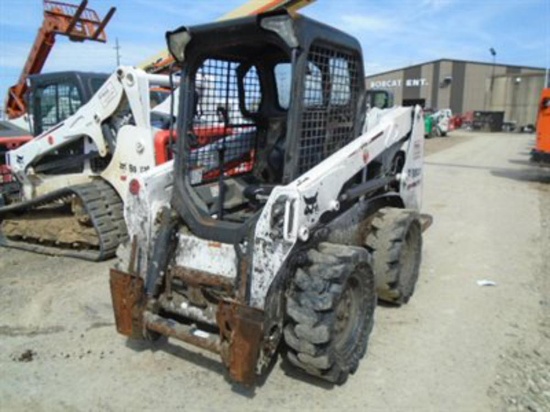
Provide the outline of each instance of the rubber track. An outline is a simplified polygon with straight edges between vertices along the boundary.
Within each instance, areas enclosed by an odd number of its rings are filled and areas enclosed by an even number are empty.
[[[127,238],[127,231],[123,215],[123,203],[115,190],[107,183],[103,181],[97,181],[90,183],[69,187],[31,201],[0,209],[0,216],[10,213],[28,211],[71,195],[79,196],[99,237],[99,249],[75,249],[52,246],[41,245],[11,240],[0,234],[0,245],[25,250],[51,255],[73,257],[93,261],[102,261],[115,256],[117,246]]]

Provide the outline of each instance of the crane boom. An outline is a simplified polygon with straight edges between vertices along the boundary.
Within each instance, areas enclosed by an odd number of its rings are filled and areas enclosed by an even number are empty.
[[[5,107],[8,118],[13,119],[26,113],[27,107],[24,97],[27,90],[27,80],[30,75],[40,73],[55,42],[56,34],[67,36],[72,41],[81,42],[88,40],[106,42],[107,38],[104,29],[116,10],[113,6],[104,18],[100,19],[98,15],[94,10],[87,8],[87,0],[82,0],[79,6],[51,0],[44,0],[44,18],[28,57],[17,83],[9,89]]]
[[[241,17],[254,15],[270,11],[285,9],[292,13],[296,12],[300,9],[311,4],[317,0],[250,0],[237,8],[227,13],[218,19],[220,21],[233,19]],[[137,66],[148,72],[155,73],[165,72],[173,61],[167,50],[165,50],[149,58]]]

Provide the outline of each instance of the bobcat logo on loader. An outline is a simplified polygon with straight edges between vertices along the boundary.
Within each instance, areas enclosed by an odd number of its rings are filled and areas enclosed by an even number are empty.
[[[310,197],[306,197],[306,196],[303,197],[305,204],[305,208],[304,213],[306,216],[314,213],[318,211],[319,209],[317,198],[319,193],[317,192],[316,194]]]

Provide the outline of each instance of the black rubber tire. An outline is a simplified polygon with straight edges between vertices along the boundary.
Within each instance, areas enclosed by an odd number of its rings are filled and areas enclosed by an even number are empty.
[[[373,218],[370,229],[365,242],[368,250],[372,253],[373,261],[373,268],[376,281],[376,287],[378,296],[381,300],[398,305],[406,304],[413,294],[419,275],[422,245],[422,231],[419,213],[412,210],[387,207],[379,210]]]
[[[366,353],[368,338],[373,326],[376,297],[373,272],[370,265],[368,252],[362,248],[323,243],[308,252],[308,264],[298,268],[291,283],[286,304],[287,323],[284,329],[284,336],[288,349],[286,356],[290,363],[312,375],[336,384],[342,384],[356,371],[360,360]]]

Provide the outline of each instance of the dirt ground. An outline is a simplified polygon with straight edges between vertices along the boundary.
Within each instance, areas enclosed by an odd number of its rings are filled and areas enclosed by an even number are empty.
[[[0,249],[0,409],[14,411],[138,411],[145,410],[233,411],[287,410],[460,411],[549,411],[550,403],[550,170],[529,164],[528,151],[533,142],[533,135],[505,134],[478,134],[453,132],[450,137],[427,140],[423,211],[434,216],[434,225],[425,233],[423,261],[417,292],[409,304],[399,309],[379,306],[367,354],[357,371],[343,387],[330,386],[298,373],[280,361],[254,390],[231,384],[216,356],[169,340],[152,345],[127,341],[115,331],[108,284],[108,269],[112,262],[92,263],[66,258],[47,257],[15,250]],[[495,286],[479,286],[481,280],[493,281]]]

